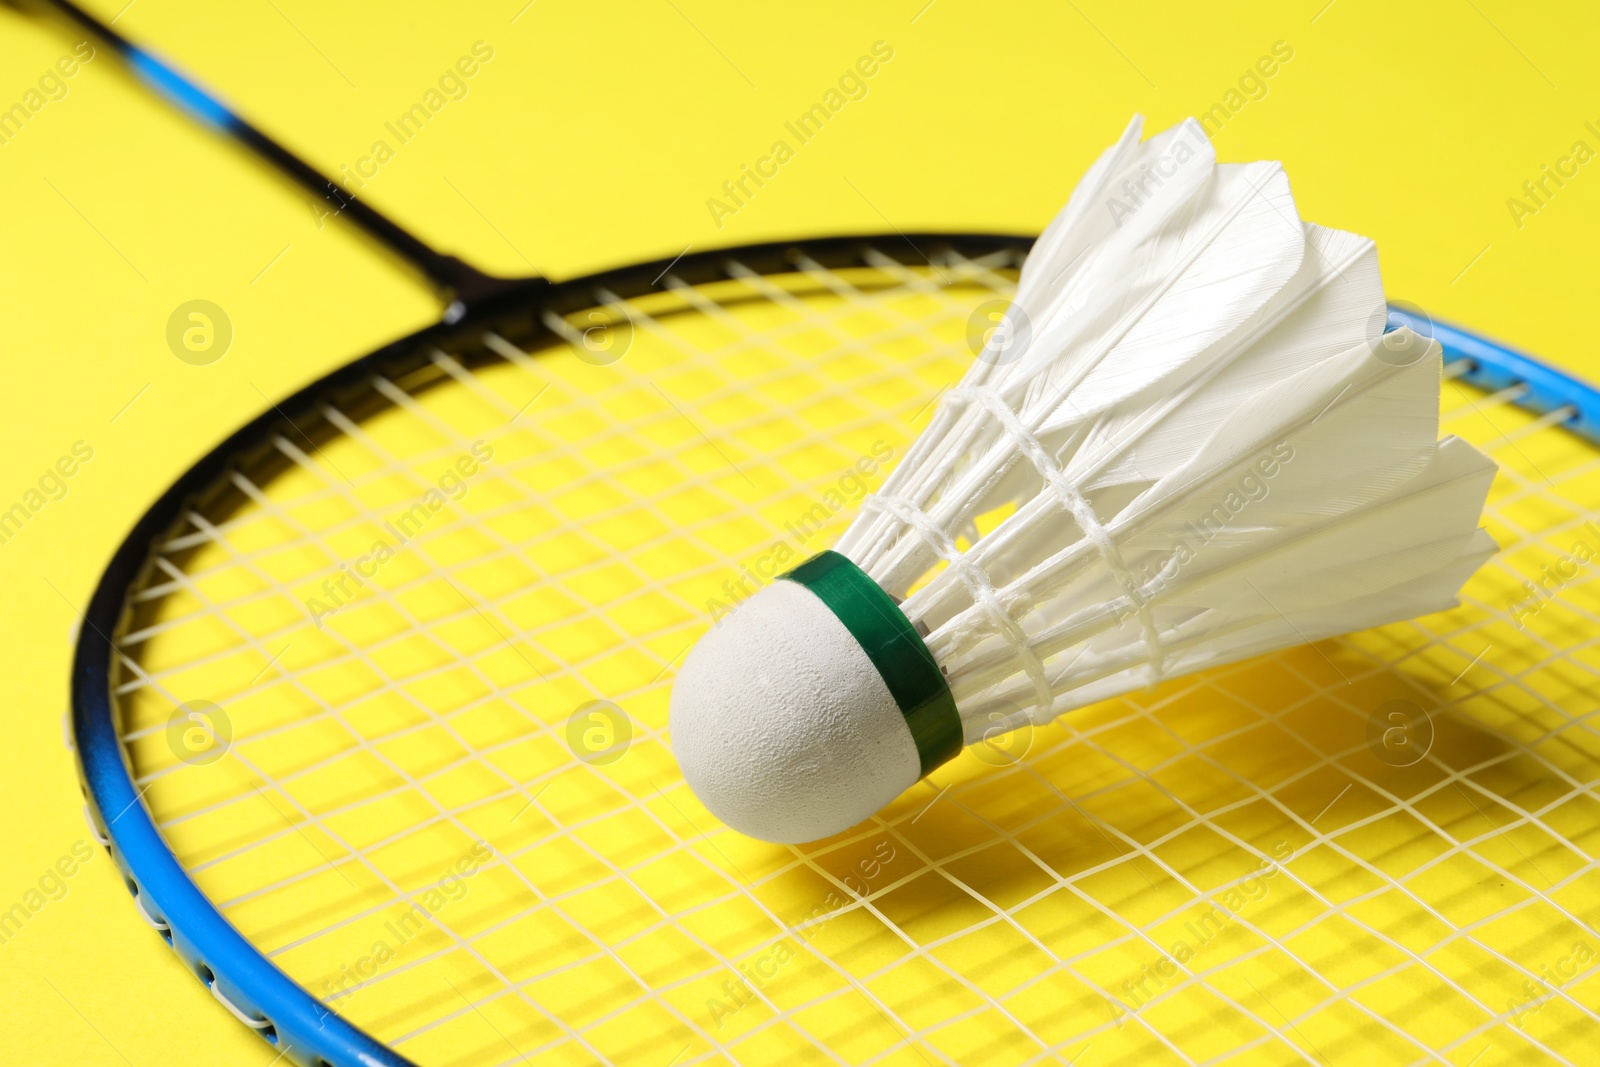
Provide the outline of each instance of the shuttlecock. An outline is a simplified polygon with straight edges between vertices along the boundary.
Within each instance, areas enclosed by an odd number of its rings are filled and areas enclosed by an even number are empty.
[[[1477,525],[1494,464],[1456,437],[1438,440],[1439,346],[1404,328],[1384,335],[1384,296],[1371,240],[1301,222],[1280,163],[1221,164],[1193,119],[1141,143],[1140,118],[1092,167],[1029,254],[1011,308],[959,385],[944,396],[929,425],[835,546],[749,598],[700,641],[677,676],[670,708],[671,744],[688,783],[711,812],[738,831],[773,842],[804,842],[848,830],[972,742],[1180,674],[1453,606],[1460,585],[1497,547]]]

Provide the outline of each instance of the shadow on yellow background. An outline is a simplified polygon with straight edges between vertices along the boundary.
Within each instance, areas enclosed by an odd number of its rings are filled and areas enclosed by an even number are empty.
[[[1221,160],[1283,159],[1303,216],[1375,237],[1390,295],[1595,377],[1596,234],[1600,232],[1600,76],[1593,63],[1598,17],[1587,5],[1461,0],[1398,6],[1355,0],[1150,6],[1099,1],[1003,6],[956,0],[820,4],[786,12],[693,0],[649,0],[597,8],[564,0],[326,5],[290,0],[213,7],[175,0],[93,3],[125,33],[160,50],[328,173],[355,175],[363,196],[436,245],[497,273],[567,277],[605,266],[776,237],[894,230],[1036,231],[1060,205],[1087,164],[1141,110],[1157,130],[1189,114],[1207,118]],[[0,421],[0,510],[23,501],[30,517],[0,543],[9,740],[1,749],[0,911],[24,900],[50,871],[65,872],[0,948],[0,1057],[9,1062],[268,1064],[272,1052],[226,1016],[136,918],[104,852],[90,849],[61,723],[76,615],[115,544],[154,496],[221,437],[274,399],[438,315],[436,297],[409,271],[240,150],[153,99],[105,50],[89,51],[61,23],[0,11],[0,267],[0,356],[6,376]],[[232,328],[226,355],[202,366],[177,357],[168,337],[173,312],[194,299],[216,304]],[[796,137],[795,122],[835,89],[848,101],[821,129]],[[443,102],[423,125],[402,119],[433,91]]]

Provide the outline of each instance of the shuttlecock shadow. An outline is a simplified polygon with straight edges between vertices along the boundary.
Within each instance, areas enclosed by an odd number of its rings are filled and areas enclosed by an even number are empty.
[[[1551,769],[1508,734],[1488,726],[1499,714],[1496,698],[1464,686],[1427,680],[1421,670],[1380,666],[1335,641],[1262,658],[1084,710],[1034,730],[998,755],[980,744],[898,800],[880,818],[946,886],[926,885],[899,901],[920,915],[951,905],[963,912],[987,903],[1005,909],[1056,888],[1076,887],[1120,909],[1139,897],[1192,896],[1217,878],[1327,846],[1399,877],[1465,838],[1484,834],[1519,817],[1506,800],[1548,783]]]

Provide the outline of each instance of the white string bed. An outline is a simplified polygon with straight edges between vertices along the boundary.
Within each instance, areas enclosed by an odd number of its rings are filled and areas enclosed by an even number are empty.
[[[1485,521],[1505,549],[1452,612],[1163,684],[1040,727],[1003,759],[977,748],[847,835],[808,847],[767,846],[727,832],[697,804],[674,767],[664,729],[671,672],[718,608],[754,589],[781,544],[797,559],[826,547],[855,510],[840,479],[881,440],[901,454],[970,357],[965,330],[974,307],[1012,291],[1016,264],[1005,254],[912,270],[874,252],[869,270],[763,277],[731,262],[728,283],[630,303],[598,291],[595,306],[622,321],[620,360],[587,363],[579,318],[559,322],[565,344],[533,355],[491,335],[496,362],[471,365],[438,351],[423,372],[370,383],[388,407],[360,419],[324,407],[324,427],[273,439],[282,471],[231,473],[232,501],[192,512],[157,548],[119,634],[114,694],[137,786],[178,857],[227,918],[298,982],[380,1039],[423,1064],[548,1062],[1114,1063],[1139,1058],[1335,1062],[1370,1053],[1395,1062],[1586,1062],[1600,986],[1574,946],[1600,951],[1596,711],[1600,590],[1586,567],[1518,626],[1509,613],[1521,582],[1589,537],[1600,457],[1545,418],[1447,381],[1443,431],[1465,436],[1503,464]],[[466,485],[335,605],[325,591],[473,448],[494,450]],[[1367,742],[1367,720],[1395,698],[1423,708],[1435,734],[1426,759],[1390,767]],[[202,699],[223,709],[232,737],[220,759],[186,762],[170,743],[173,710]],[[593,700],[620,707],[631,735],[575,755],[568,720]],[[821,501],[829,528],[802,543],[792,531]]]

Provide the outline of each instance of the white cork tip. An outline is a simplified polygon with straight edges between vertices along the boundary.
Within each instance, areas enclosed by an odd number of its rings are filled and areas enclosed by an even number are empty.
[[[881,809],[920,778],[920,757],[906,721],[878,671],[847,628],[813,592],[797,582],[779,580],[759,591],[701,639],[677,676],[670,703],[671,743],[681,770],[697,797],[719,819],[741,833],[773,843],[804,843],[843,832]]]

